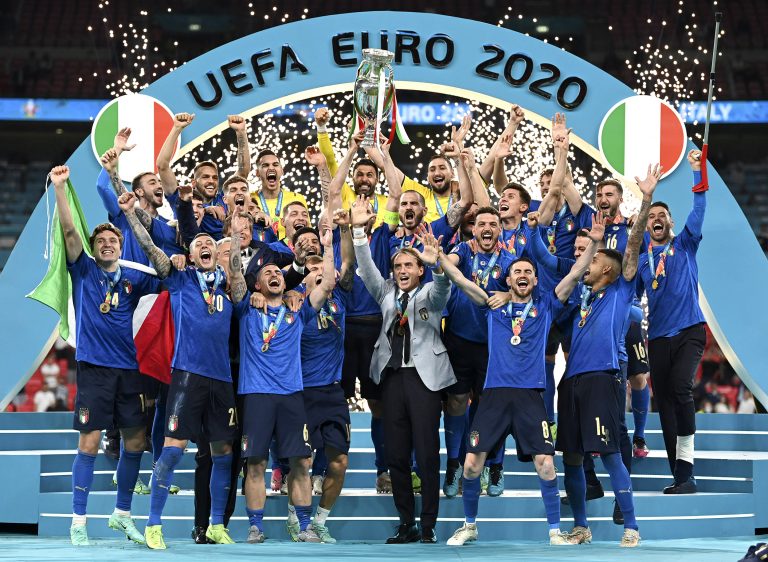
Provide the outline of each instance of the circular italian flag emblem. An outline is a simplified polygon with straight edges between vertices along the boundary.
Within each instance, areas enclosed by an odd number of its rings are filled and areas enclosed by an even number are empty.
[[[102,108],[93,123],[91,134],[91,146],[98,162],[102,154],[113,146],[115,134],[121,129],[128,126],[131,130],[129,144],[137,144],[130,152],[125,152],[119,157],[119,177],[124,181],[130,181],[138,174],[144,172],[157,172],[156,165],[157,156],[173,125],[173,115],[169,108],[159,101],[149,96],[141,94],[129,94],[114,99]],[[174,153],[178,148],[178,141]]]
[[[684,157],[686,145],[686,132],[682,119],[672,106],[660,99],[652,96],[639,95],[627,98],[614,105],[603,118],[599,133],[599,147],[607,166],[613,173],[630,178],[646,176],[649,164],[661,163],[664,177],[673,171]]]

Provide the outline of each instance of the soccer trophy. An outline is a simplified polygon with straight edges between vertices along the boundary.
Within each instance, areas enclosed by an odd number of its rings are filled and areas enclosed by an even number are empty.
[[[358,68],[354,88],[353,99],[358,118],[365,127],[365,134],[362,146],[367,147],[378,146],[379,129],[383,120],[388,117],[393,108],[394,94],[394,75],[391,63],[394,57],[394,53],[380,49],[364,49],[362,53],[363,59]]]

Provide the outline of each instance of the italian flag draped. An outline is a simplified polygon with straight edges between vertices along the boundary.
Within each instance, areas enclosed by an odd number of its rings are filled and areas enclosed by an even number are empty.
[[[124,152],[120,158],[119,175],[125,181],[130,181],[140,172],[156,172],[156,158],[173,125],[173,116],[168,108],[150,96],[139,94],[129,94],[110,101],[100,112],[93,124],[91,135],[92,147],[97,158],[113,146],[115,134],[122,128],[129,126],[132,130],[129,143],[137,145],[129,152]]]
[[[600,149],[611,169],[617,174],[631,178],[635,176],[645,177],[648,164],[661,163],[665,175],[673,170],[679,163],[684,153],[686,142],[686,133],[682,120],[676,111],[664,101],[652,96],[634,96],[619,103],[606,115],[601,126],[599,138]]]

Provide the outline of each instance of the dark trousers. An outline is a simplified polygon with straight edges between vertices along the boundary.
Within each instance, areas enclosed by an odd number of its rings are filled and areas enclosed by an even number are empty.
[[[685,329],[675,336],[658,338],[648,341],[650,371],[653,390],[659,414],[668,460],[673,473],[675,468],[677,436],[693,435],[696,429],[695,422],[695,406],[692,392],[695,374],[703,353],[706,337],[703,323]]]
[[[414,368],[401,368],[396,370],[388,369],[383,380],[383,396],[385,448],[388,460],[395,505],[402,523],[414,523],[415,502],[411,479],[411,451],[415,450],[416,460],[419,467],[422,485],[422,499],[421,522],[422,529],[434,528],[438,514],[439,498],[439,470],[440,466],[439,449],[439,428],[442,405],[440,392],[428,390]]]

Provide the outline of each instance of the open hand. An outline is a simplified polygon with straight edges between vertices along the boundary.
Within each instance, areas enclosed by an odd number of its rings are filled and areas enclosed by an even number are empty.
[[[644,196],[652,198],[654,192],[661,177],[663,168],[659,163],[652,167],[649,163],[646,178],[642,180],[637,176],[634,178],[637,183],[638,187]]]

